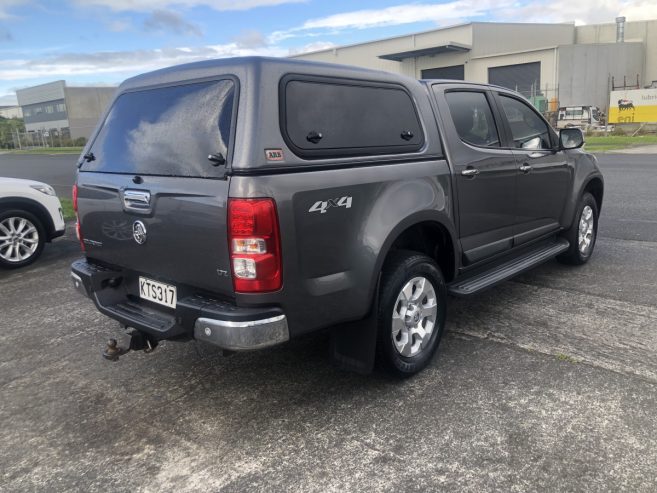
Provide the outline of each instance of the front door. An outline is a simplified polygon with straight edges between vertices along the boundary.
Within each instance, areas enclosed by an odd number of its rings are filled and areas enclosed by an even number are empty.
[[[442,84],[433,87],[444,124],[445,139],[449,142],[450,159],[455,175],[455,182],[458,199],[459,234],[463,255],[463,264],[467,266],[484,260],[512,248],[516,209],[516,195],[517,165],[513,150],[501,148],[500,133],[491,109],[492,97],[486,90],[466,89],[462,87],[443,89]]]
[[[517,183],[517,215],[514,236],[514,247],[559,230],[560,220],[567,198],[572,172],[564,151],[556,151],[555,138],[547,123],[529,104],[513,96],[499,93],[498,98],[502,114],[513,142],[514,152],[518,165],[519,173]]]

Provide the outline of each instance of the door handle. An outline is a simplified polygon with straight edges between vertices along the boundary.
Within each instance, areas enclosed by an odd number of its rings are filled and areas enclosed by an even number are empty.
[[[532,166],[526,163],[519,167],[521,172],[522,172],[525,174],[529,173],[532,169]]]
[[[479,174],[480,172],[478,169],[474,168],[469,168],[462,170],[461,174],[464,176],[469,177],[473,177]]]
[[[545,156],[545,154],[540,152],[533,152],[528,155],[529,158],[534,159],[539,158]]]
[[[145,210],[149,209],[150,205],[150,199],[151,197],[150,192],[146,191],[129,190],[125,190],[123,196],[124,209],[129,210]]]

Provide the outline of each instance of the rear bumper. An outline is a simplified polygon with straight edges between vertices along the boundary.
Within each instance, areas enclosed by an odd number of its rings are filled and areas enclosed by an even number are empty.
[[[282,343],[290,339],[286,316],[279,307],[241,308],[229,302],[217,300],[204,295],[190,294],[178,299],[175,309],[160,308],[131,294],[129,284],[124,278],[126,273],[94,264],[82,259],[73,263],[71,267],[71,276],[75,289],[92,300],[100,312],[118,321],[126,327],[132,327],[159,340],[195,338],[231,351],[244,351],[260,349]]]

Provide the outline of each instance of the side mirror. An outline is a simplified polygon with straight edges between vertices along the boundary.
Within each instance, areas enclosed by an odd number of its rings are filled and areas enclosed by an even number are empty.
[[[574,149],[582,147],[584,144],[584,136],[582,130],[578,128],[565,128],[560,130],[559,135],[559,145],[560,149]]]

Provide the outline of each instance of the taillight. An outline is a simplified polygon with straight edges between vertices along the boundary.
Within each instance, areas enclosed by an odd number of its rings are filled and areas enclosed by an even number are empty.
[[[80,223],[78,211],[78,188],[77,184],[73,184],[72,194],[73,208],[75,212],[76,218],[76,235],[79,241],[81,249],[84,253],[86,251],[84,242],[80,227]]]
[[[272,198],[260,198],[256,199],[228,199],[228,239],[230,251],[232,272],[235,291],[240,292],[261,292],[274,291],[280,289],[282,282],[282,268],[278,219],[275,203]]]

